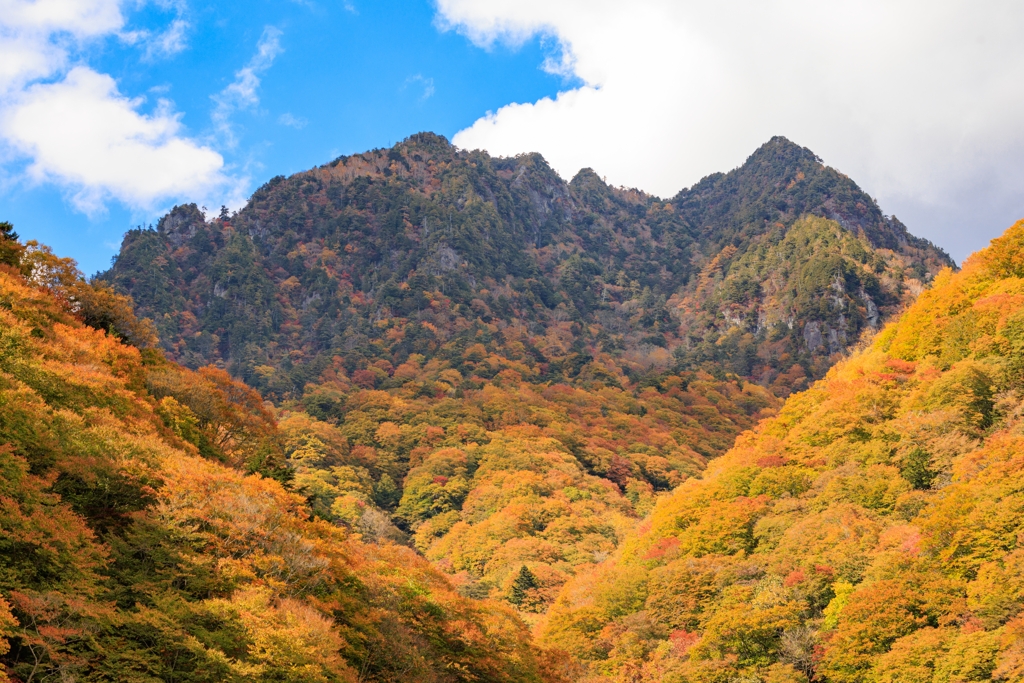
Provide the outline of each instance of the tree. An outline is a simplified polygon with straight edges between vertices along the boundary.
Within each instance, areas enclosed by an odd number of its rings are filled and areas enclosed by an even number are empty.
[[[10,222],[4,221],[0,223],[0,264],[8,265],[16,268],[20,267],[21,255],[25,248],[18,242],[19,236],[13,229],[13,225]]]
[[[513,583],[509,599],[510,603],[520,606],[529,599],[529,591],[536,589],[538,584],[534,575],[525,565],[522,565],[518,575]]]

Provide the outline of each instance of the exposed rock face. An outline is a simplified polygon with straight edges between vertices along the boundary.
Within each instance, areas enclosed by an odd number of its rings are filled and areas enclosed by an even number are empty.
[[[804,327],[803,335],[808,350],[813,353],[823,345],[823,339],[820,327],[820,323],[816,321],[808,321]]]
[[[176,250],[195,236],[196,226],[205,224],[205,218],[194,203],[175,207],[158,222],[157,231],[165,237],[169,245]]]

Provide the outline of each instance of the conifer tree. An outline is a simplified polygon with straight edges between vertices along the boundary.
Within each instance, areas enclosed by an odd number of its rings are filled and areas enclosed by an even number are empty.
[[[509,599],[509,602],[518,606],[528,599],[528,591],[537,588],[536,578],[530,570],[523,564],[517,577],[513,583]]]
[[[18,242],[19,236],[14,230],[12,223],[5,221],[0,221],[0,264],[4,264],[12,266],[16,268],[20,266],[21,256],[23,249],[22,245]]]

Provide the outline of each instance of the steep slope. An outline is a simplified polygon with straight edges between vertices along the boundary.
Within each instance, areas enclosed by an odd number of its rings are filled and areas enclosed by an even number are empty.
[[[567,580],[608,556],[659,495],[699,472],[740,433],[774,411],[780,396],[805,386],[854,341],[912,297],[947,258],[928,244],[910,237],[847,178],[821,164],[811,152],[778,137],[759,149],[740,170],[710,178],[666,203],[633,190],[610,188],[589,169],[565,184],[537,154],[505,159],[455,149],[442,138],[422,133],[392,148],[349,157],[263,186],[242,211],[207,222],[195,206],[177,207],[153,230],[132,230],[106,280],[135,297],[140,315],[153,317],[167,353],[192,367],[215,362],[274,398],[284,410],[309,413],[317,422],[287,416],[287,460],[315,515],[375,538],[402,538],[402,533],[470,596],[500,598],[517,605],[528,620],[544,612]]]
[[[943,272],[898,321],[887,326],[870,347],[838,365],[808,391],[790,397],[780,413],[739,438],[731,450],[665,498],[612,559],[567,583],[542,626],[545,642],[567,649],[587,665],[586,681],[685,681],[860,682],[1018,681],[1024,679],[1024,301],[1024,224],[1023,220],[966,262],[961,273]]]
[[[152,230],[129,231],[113,268],[101,277],[135,298],[139,314],[156,322],[165,351],[191,368],[217,362],[253,386],[277,398],[296,397],[340,356],[349,374],[384,361],[395,368],[415,353],[430,359],[496,325],[486,348],[531,369],[533,382],[575,380],[599,353],[631,377],[669,368],[738,374],[785,395],[808,377],[817,377],[866,329],[887,318],[950,260],[946,255],[887,217],[850,179],[823,165],[811,152],[778,137],[761,147],[740,169],[710,177],[668,201],[605,184],[593,171],[583,170],[567,184],[536,154],[507,159],[458,150],[437,135],[419,134],[391,148],[343,158],[325,166],[265,184],[239,213],[207,221],[194,205],[177,207]],[[512,332],[525,343],[519,352],[504,346],[502,336]]]
[[[369,544],[347,529],[310,516],[304,499],[271,477],[290,478],[283,459],[301,450],[288,440],[317,427],[310,417],[281,431],[258,394],[217,369],[186,370],[151,349],[141,350],[118,341],[144,331],[117,295],[84,282],[71,263],[30,242],[28,250],[2,234],[0,246],[0,681],[153,681],[524,681],[561,680],[532,647],[523,624],[502,604],[476,602],[457,595],[447,580],[412,550],[391,543]]]

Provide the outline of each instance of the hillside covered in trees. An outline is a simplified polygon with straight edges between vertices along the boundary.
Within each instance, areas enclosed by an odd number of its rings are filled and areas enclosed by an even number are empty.
[[[613,558],[566,584],[541,628],[543,643],[564,648],[588,666],[582,680],[653,682],[763,681],[797,683],[1024,681],[1024,224],[1023,220],[966,262],[961,273],[944,272],[903,316],[880,333],[869,348],[840,363],[808,391],[790,397],[780,413],[739,438],[734,448],[661,500]]]
[[[536,154],[502,159],[456,149],[443,138],[425,132],[388,149],[352,156],[262,186],[240,212],[207,220],[194,205],[176,207],[153,228],[129,231],[112,268],[100,277],[135,299],[139,315],[154,320],[168,355],[192,368],[215,363],[276,400],[298,397],[339,359],[348,375],[383,389],[394,382],[393,370],[413,356],[443,362],[463,375],[452,389],[469,388],[493,377],[484,368],[464,366],[466,350],[476,344],[511,363],[528,383],[574,382],[598,374],[637,376],[667,370],[702,370],[720,378],[730,375],[754,381],[783,397],[818,377],[868,329],[875,328],[952,262],[942,251],[911,235],[848,178],[823,164],[810,151],[781,138],[771,139],[734,172],[713,175],[665,202],[635,190],[611,187],[588,168],[566,183]]]
[[[462,598],[442,574],[411,549],[391,543],[372,543],[348,527],[311,515],[306,498],[288,489],[297,438],[308,455],[318,423],[294,414],[281,426],[256,392],[211,366],[194,372],[166,360],[146,324],[131,316],[131,302],[102,285],[88,285],[71,263],[34,244],[19,245],[9,224],[0,224],[0,423],[0,681],[192,682],[207,681],[558,681],[558,663],[531,646],[528,632],[509,605]]]
[[[165,352],[189,366],[218,365],[274,399],[293,438],[288,456],[294,489],[307,497],[314,515],[380,539],[409,543],[451,577],[463,595],[505,600],[531,622],[541,619],[566,581],[607,558],[661,495],[698,473],[738,435],[778,409],[780,397],[800,389],[923,288],[949,259],[881,212],[851,181],[783,137],[771,140],[733,173],[712,176],[668,201],[609,186],[588,169],[566,184],[535,154],[506,160],[458,150],[439,137],[423,133],[392,148],[351,157],[262,187],[242,211],[207,221],[195,206],[177,207],[153,230],[131,231],[112,269],[98,279],[134,297],[138,314],[154,320]]]
[[[786,139],[774,138],[731,173],[715,175],[665,201],[606,184],[586,169],[566,184],[536,154],[500,160],[425,135],[266,184],[240,212],[207,220],[195,206],[176,207],[153,229],[130,231],[111,270],[87,282],[72,264],[0,226],[0,463],[0,529],[0,662],[10,680],[541,681],[733,681],[790,682],[1017,680],[1022,674],[1016,546],[1023,534],[1013,459],[1018,375],[1017,308],[1024,304],[1024,224],[954,274],[946,254],[909,234],[848,179]],[[884,328],[868,349],[858,340]]]
[[[449,578],[411,550],[369,497],[388,493],[388,487],[356,486],[372,449],[348,440],[351,433],[291,406],[279,411],[219,369],[191,371],[164,359],[149,327],[130,313],[131,302],[99,283],[87,284],[71,263],[34,244],[0,240],[0,567],[0,675],[10,680],[266,681],[640,681],[891,682],[1014,681],[1024,678],[1024,567],[1020,561],[1024,511],[1021,380],[1024,363],[1024,220],[954,273],[946,270],[904,315],[822,380],[746,433],[727,453],[662,497],[645,503],[572,466],[570,443],[525,422],[487,431],[465,421],[446,429],[423,427],[399,515],[437,519],[436,510],[471,489],[452,532],[431,545],[429,529],[414,540]],[[554,567],[520,559],[504,578],[504,600],[480,602],[491,578],[475,579],[471,568],[489,553],[492,568],[523,550],[594,555],[561,585],[547,582]],[[588,435],[613,396],[598,393],[588,419],[588,390],[561,385],[557,393],[514,403],[555,414],[559,404]],[[400,440],[406,421],[372,421],[410,406],[395,393],[350,387],[375,438]],[[676,376],[639,392],[646,406],[691,392]],[[511,411],[498,381],[472,409]],[[600,525],[613,526],[623,542],[602,552]],[[643,420],[625,425],[624,434],[656,434]],[[320,391],[346,391],[340,378]],[[504,500],[513,509],[486,516]]]

